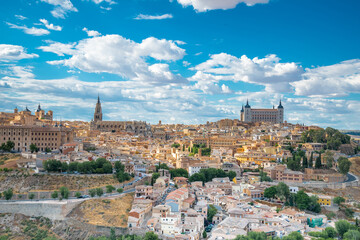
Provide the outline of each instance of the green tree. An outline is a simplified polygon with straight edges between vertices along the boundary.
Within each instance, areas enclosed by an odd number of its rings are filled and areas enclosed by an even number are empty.
[[[51,149],[47,147],[46,146],[45,151],[46,153],[50,153],[51,151]]]
[[[36,145],[32,143],[30,146],[30,149],[31,153],[38,152],[39,149],[38,149]]]
[[[329,169],[333,167],[334,157],[334,153],[329,150],[326,150],[324,154],[324,160],[326,164],[326,167]]]
[[[344,220],[340,220],[335,223],[336,230],[340,236],[340,237],[344,237],[342,236],[350,229],[351,225],[348,221]]]
[[[118,188],[117,191],[118,193],[122,193],[123,192],[123,188]]]
[[[338,205],[340,205],[345,202],[345,199],[343,197],[339,196],[338,196],[334,198],[333,201],[335,203]]]
[[[188,178],[188,173],[186,169],[178,168],[176,169],[171,169],[170,172],[171,178],[178,177],[183,177]]]
[[[308,208],[310,200],[310,197],[302,190],[296,193],[295,201],[296,205],[300,210],[304,210]]]
[[[308,168],[308,161],[306,156],[303,156],[302,164],[303,168]]]
[[[100,197],[101,196],[103,195],[103,189],[101,188],[96,188],[96,195]]]
[[[125,167],[120,161],[116,161],[115,164],[114,168],[115,166],[115,171],[118,172],[124,172],[125,168]]]
[[[81,197],[81,193],[80,192],[76,192],[75,195],[76,198],[80,198]]]
[[[310,196],[309,199],[309,203],[307,209],[308,210],[316,213],[320,213],[321,211],[321,207],[319,203],[318,202],[318,197],[316,196]]]
[[[106,191],[107,193],[111,193],[115,190],[117,189],[115,187],[111,185],[107,185],[106,187]]]
[[[282,238],[284,240],[302,240],[305,238],[300,234],[302,233],[297,232],[293,232],[289,234],[289,235]]]
[[[153,232],[146,232],[145,236],[144,236],[143,240],[159,240],[158,236]]]
[[[207,220],[210,222],[212,222],[213,218],[216,214],[217,213],[217,209],[212,205],[209,205],[208,208],[207,216]]]
[[[160,176],[160,173],[156,172],[152,174],[151,183],[152,186]]]
[[[112,173],[113,171],[112,166],[110,162],[106,162],[102,167],[104,173]]]
[[[207,234],[205,230],[204,230],[202,234],[202,236],[205,240],[207,238]]]
[[[277,194],[277,187],[275,186],[271,186],[273,187],[266,188],[264,191],[264,197],[267,198],[275,198]]]
[[[89,190],[89,194],[92,198],[93,197],[96,195],[96,189],[91,189]]]
[[[309,168],[313,168],[313,152],[311,152],[311,154],[308,164]]]
[[[316,159],[315,163],[315,167],[316,169],[320,169],[322,167],[321,158],[321,152],[318,157]]]
[[[262,171],[262,169],[259,173],[260,177],[260,181],[263,182],[272,182],[272,180],[268,175],[267,177],[267,173]]]
[[[344,235],[343,239],[346,240],[360,240],[360,232],[356,230],[351,230],[347,231]]]
[[[326,227],[324,231],[326,234],[328,238],[335,238],[337,234],[336,230],[332,227]]]
[[[231,181],[232,180],[236,177],[236,172],[232,171],[229,171],[227,174],[227,175]]]
[[[179,148],[180,146],[180,144],[179,143],[175,143],[170,146],[173,148]]]
[[[290,191],[288,186],[285,183],[281,182],[276,186],[277,193],[277,197],[278,197],[283,200],[285,199],[286,200],[288,199],[290,195]]]
[[[68,171],[70,172],[74,172],[77,171],[78,167],[78,164],[80,163],[76,162],[71,162],[68,167]]]
[[[34,193],[30,193],[29,195],[29,199],[32,200],[35,198],[35,194]]]
[[[196,173],[192,175],[191,175],[189,179],[190,182],[200,181],[204,182],[206,181],[205,177],[203,173]]]
[[[13,196],[13,191],[11,188],[3,192],[3,196],[4,196],[6,200],[10,200]]]
[[[115,230],[116,229],[112,228],[110,230],[110,240],[116,240],[116,237]]]
[[[67,187],[63,186],[64,187],[61,187],[59,191],[60,191],[60,194],[62,198],[68,199],[69,195],[69,189]]]
[[[66,172],[68,169],[68,164],[66,162],[62,162],[61,165],[61,172]]]
[[[57,196],[59,196],[57,191],[54,191],[51,195],[52,198],[55,199],[59,197]]]
[[[340,157],[338,160],[338,166],[340,173],[344,174],[345,175],[349,172],[351,164],[352,164],[348,159],[344,157]]]

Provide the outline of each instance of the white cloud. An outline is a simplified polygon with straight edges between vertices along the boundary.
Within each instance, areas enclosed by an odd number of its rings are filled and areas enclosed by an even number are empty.
[[[17,25],[7,22],[5,23],[11,27],[9,28],[19,29],[25,31],[23,32],[30,35],[39,36],[46,35],[50,34],[49,30],[38,28],[33,27],[29,28],[25,26],[21,26]]]
[[[71,68],[76,68],[86,72],[99,73],[109,73],[116,74],[126,79],[141,81],[153,84],[167,84],[171,83],[176,84],[181,84],[188,81],[178,75],[172,74],[167,64],[154,64],[150,65],[145,61],[150,57],[155,60],[174,61],[181,59],[185,54],[185,50],[177,46],[173,41],[151,37],[144,39],[141,43],[137,43],[131,40],[124,38],[119,35],[106,35],[82,40],[74,46],[70,44],[65,44],[61,45],[62,49],[60,52],[56,45],[43,46],[39,48],[45,51],[53,52],[59,55],[64,54],[68,54],[73,55],[69,59],[47,62],[50,64],[67,66]]]
[[[334,97],[347,95],[350,93],[360,93],[360,59],[350,60],[341,62],[337,64],[310,69],[306,69],[306,71],[303,75],[303,80],[296,82],[290,84],[295,88],[295,94],[298,95],[316,97],[320,96],[327,97]]]
[[[248,6],[254,6],[252,5],[263,3],[263,4],[268,3],[269,3],[269,0],[177,0],[183,7],[192,6],[196,11],[200,12],[204,12],[210,10],[222,9],[223,10],[232,9],[236,7],[239,3],[244,3]]]
[[[26,51],[22,46],[6,44],[0,44],[0,62],[2,61],[4,62],[15,61],[23,59],[39,57],[38,56],[37,54],[30,54],[26,53]]]
[[[27,17],[20,15],[15,15],[16,18],[20,20],[24,20],[28,18]]]
[[[35,77],[35,76],[32,72],[33,67],[29,66],[11,66],[9,67],[10,73],[10,75],[13,76],[24,79],[30,79]]]
[[[82,30],[86,32],[89,37],[94,37],[99,36],[102,34],[100,33],[99,32],[94,30],[90,30],[85,27],[82,29]]]
[[[187,66],[191,65],[191,63],[187,61],[183,61],[183,66],[185,67],[189,67]]]
[[[101,4],[101,3],[105,2],[109,4],[116,4],[116,2],[112,0],[92,0],[93,2],[97,4]]]
[[[37,48],[40,49],[44,51],[45,52],[51,52],[57,54],[58,56],[71,55],[75,54],[76,52],[75,47],[76,43],[63,44],[63,43],[46,40],[45,42],[49,44],[48,46],[41,46]]]
[[[291,87],[290,83],[301,79],[301,75],[303,71],[302,68],[293,62],[287,63],[280,63],[280,59],[275,55],[269,55],[264,58],[256,58],[251,59],[244,55],[240,58],[224,53],[211,55],[209,60],[200,64],[192,69],[198,71],[188,80],[195,81],[206,81],[210,82],[229,81],[238,82],[240,81],[265,86],[266,91],[271,92],[291,92]]]
[[[75,12],[79,11],[75,8],[70,0],[41,0],[41,1],[49,4],[54,6],[54,8],[51,12],[52,15],[56,18],[65,18],[68,12]]]
[[[173,15],[171,14],[155,15],[149,15],[139,14],[139,15],[134,18],[134,19],[139,20],[158,20],[169,19],[173,18]]]
[[[40,19],[39,21],[44,24],[45,27],[51,30],[60,31],[62,31],[62,27],[61,26],[57,26],[51,23],[50,25],[48,21],[49,20],[44,19]]]

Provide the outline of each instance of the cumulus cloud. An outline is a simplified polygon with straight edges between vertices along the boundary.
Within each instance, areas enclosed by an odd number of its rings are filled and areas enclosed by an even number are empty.
[[[134,19],[139,20],[158,20],[169,19],[173,18],[173,15],[171,14],[155,15],[149,15],[139,14],[139,15],[134,18]]]
[[[29,28],[25,26],[21,26],[17,25],[7,22],[5,23],[11,27],[9,28],[19,29],[25,31],[23,32],[30,35],[39,36],[46,35],[50,34],[49,30],[38,28],[33,27]]]
[[[102,2],[106,3],[105,2],[109,4],[115,4],[116,2],[112,0],[91,0],[95,3],[98,4],[104,3]]]
[[[314,68],[312,69],[308,68],[303,75],[303,80],[296,82],[290,84],[295,88],[295,94],[298,95],[314,97],[322,96],[325,97],[334,97],[347,95],[350,93],[360,93],[360,59],[354,59],[352,60],[344,61],[333,65]]]
[[[48,29],[56,31],[62,31],[62,27],[61,26],[57,26],[51,23],[50,25],[48,21],[49,20],[43,19],[38,20]]]
[[[85,26],[82,30],[86,32],[89,37],[95,37],[101,35],[98,31],[92,30],[87,29]]]
[[[269,55],[264,58],[256,58],[251,59],[244,55],[239,58],[225,53],[218,54],[210,55],[210,59],[194,67],[193,70],[198,71],[188,80],[195,81],[205,81],[210,82],[229,81],[238,82],[240,81],[265,86],[266,91],[271,92],[291,92],[291,87],[290,83],[301,79],[301,75],[303,72],[302,67],[293,62],[287,63],[281,63],[279,58],[275,55]]]
[[[28,54],[24,48],[24,47],[17,45],[4,44],[0,44],[0,62],[2,61],[4,62],[15,61],[23,59],[34,58],[39,56],[36,54]]]
[[[69,12],[76,12],[78,11],[74,6],[70,0],[41,0],[41,1],[49,4],[54,6],[54,8],[51,12],[52,15],[56,18],[65,18]]]
[[[119,35],[106,35],[82,40],[73,47],[72,45],[62,45],[64,51],[58,51],[54,45],[44,46],[40,47],[40,49],[55,53],[59,55],[64,54],[68,54],[73,55],[68,59],[47,62],[50,64],[67,66],[71,68],[76,68],[86,72],[97,73],[109,73],[116,74],[126,79],[156,83],[173,83],[175,84],[187,82],[187,80],[178,75],[172,74],[167,63],[157,63],[150,65],[146,62],[149,57],[155,60],[174,61],[181,59],[185,54],[185,50],[177,46],[175,42],[173,41],[151,37],[144,39],[141,43],[137,43],[131,40],[124,38]]]
[[[72,43],[66,44],[58,42],[51,41],[49,40],[44,41],[50,45],[46,46],[41,46],[37,48],[40,49],[45,52],[51,52],[57,54],[58,56],[71,55],[76,53],[75,47],[76,43]]]
[[[182,6],[186,7],[188,6],[192,6],[195,10],[199,12],[203,12],[211,10],[221,9],[223,10],[232,9],[236,7],[239,3],[244,3],[248,6],[254,6],[252,5],[263,3],[261,4],[269,3],[269,0],[218,0],[177,0]]]

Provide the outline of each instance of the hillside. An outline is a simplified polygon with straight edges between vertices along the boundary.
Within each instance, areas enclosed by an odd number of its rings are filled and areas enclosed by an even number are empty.
[[[89,224],[96,225],[115,227],[127,227],[128,214],[131,208],[134,197],[133,193],[127,194],[122,197],[113,199],[93,199],[85,201],[75,208],[69,215],[69,217],[74,218],[78,220]]]
[[[350,170],[350,172],[356,174],[354,175],[360,176],[360,157],[354,157],[349,159],[352,163]]]
[[[0,191],[4,191],[11,187],[16,192],[23,193],[27,192],[31,190],[51,190],[58,190],[61,186],[65,186],[72,190],[79,190],[87,188],[92,188],[118,184],[118,180],[113,177],[113,175],[59,175],[37,174],[30,174],[19,172],[14,172],[8,173],[0,172]]]

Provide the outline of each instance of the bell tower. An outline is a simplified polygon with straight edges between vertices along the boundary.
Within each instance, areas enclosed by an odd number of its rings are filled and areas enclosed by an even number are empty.
[[[102,111],[100,99],[99,95],[98,94],[98,100],[96,104],[94,115],[94,119],[93,120],[94,122],[101,121],[102,121]]]

